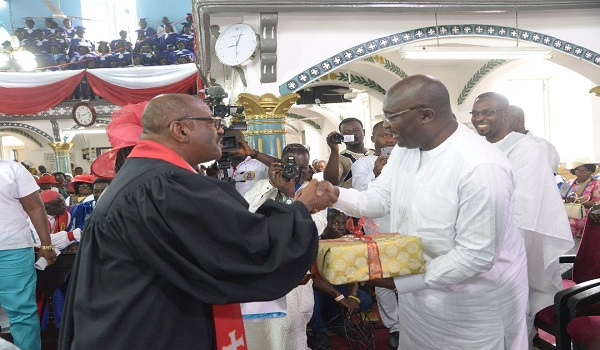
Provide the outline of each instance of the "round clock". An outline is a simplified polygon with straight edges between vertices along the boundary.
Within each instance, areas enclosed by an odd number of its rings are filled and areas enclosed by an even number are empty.
[[[218,59],[225,65],[234,66],[247,64],[254,56],[256,50],[259,44],[259,40],[258,36],[254,31],[251,26],[243,23],[238,23],[227,27],[219,36],[215,45],[215,53]]]
[[[86,127],[90,126],[94,124],[96,120],[96,112],[92,105],[85,102],[81,102],[74,105],[72,111],[72,116],[74,120],[77,124],[81,126]]]

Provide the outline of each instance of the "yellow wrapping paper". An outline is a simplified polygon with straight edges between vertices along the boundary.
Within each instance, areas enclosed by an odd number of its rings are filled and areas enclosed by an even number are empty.
[[[329,282],[335,285],[366,281],[372,279],[394,277],[403,275],[425,273],[425,267],[421,242],[418,237],[389,233],[365,236],[364,240],[351,236],[344,236],[338,239],[320,241],[317,259],[317,268],[320,275]],[[369,249],[367,242],[370,237],[376,244],[376,250]],[[374,270],[373,266],[380,264],[382,273],[378,276],[376,271],[369,271]],[[369,259],[369,250],[373,256]]]

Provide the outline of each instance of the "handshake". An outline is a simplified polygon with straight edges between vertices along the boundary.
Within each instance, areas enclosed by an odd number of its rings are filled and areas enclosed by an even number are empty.
[[[339,194],[339,190],[327,181],[318,182],[317,180],[312,180],[302,189],[296,192],[295,196],[295,200],[303,203],[312,214],[332,206],[337,201]]]

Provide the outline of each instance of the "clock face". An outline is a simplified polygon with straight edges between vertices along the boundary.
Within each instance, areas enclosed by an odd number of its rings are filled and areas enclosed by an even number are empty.
[[[246,24],[240,23],[227,27],[219,36],[215,45],[215,52],[218,58],[223,64],[233,66],[246,64],[253,56],[258,46],[258,38],[252,27]]]
[[[73,113],[73,117],[76,123],[82,126],[90,126],[94,124],[96,117],[95,111],[92,106],[84,103],[82,104],[78,104],[74,106]]]

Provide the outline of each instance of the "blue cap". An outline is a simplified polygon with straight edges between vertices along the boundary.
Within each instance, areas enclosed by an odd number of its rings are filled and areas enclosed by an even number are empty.
[[[192,14],[190,13],[186,13],[186,17],[192,17]]]
[[[127,33],[127,31],[125,30],[120,30],[119,33]]]
[[[86,29],[86,28],[80,25],[76,26],[75,25],[74,29],[79,30],[85,31]]]
[[[191,27],[191,24],[187,22],[185,22],[181,25],[184,27]]]

